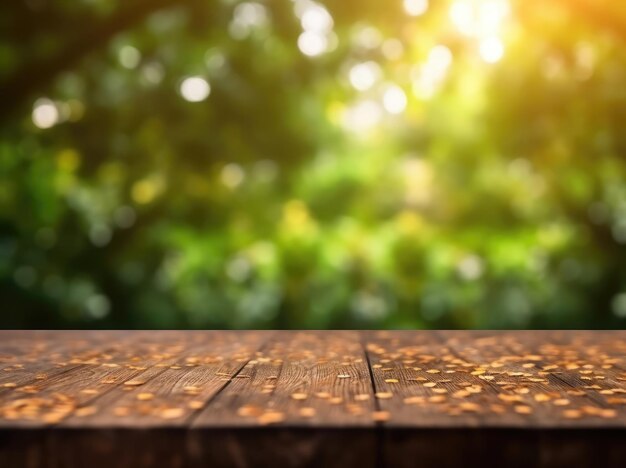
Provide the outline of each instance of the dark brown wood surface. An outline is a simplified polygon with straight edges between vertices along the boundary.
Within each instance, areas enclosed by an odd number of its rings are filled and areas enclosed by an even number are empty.
[[[553,331],[492,332],[486,331],[240,331],[0,331],[0,467],[201,466],[462,466],[488,462],[498,466],[626,466],[626,331]]]

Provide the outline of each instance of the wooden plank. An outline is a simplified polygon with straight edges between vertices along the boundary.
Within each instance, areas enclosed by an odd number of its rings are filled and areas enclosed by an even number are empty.
[[[188,337],[185,332],[121,331],[33,331],[7,332],[0,332],[6,340],[0,347],[0,364],[4,364],[0,373],[0,395],[9,389],[28,384],[75,369],[106,362],[112,359],[116,353],[138,351],[140,345],[144,348],[160,346],[165,341],[179,340],[183,344]]]
[[[314,467],[337,468],[355,467],[364,468],[377,468],[383,465],[379,457],[378,435],[372,427],[309,426],[305,427],[299,426],[269,425],[271,426],[236,428],[232,427],[206,428],[198,427],[191,431],[188,438],[188,458],[185,465],[192,468],[217,467]]]
[[[190,466],[206,466],[207,460],[216,466],[317,466],[337,467],[356,466],[375,468],[378,462],[378,446],[372,418],[375,408],[368,366],[359,332],[280,332],[256,357],[245,366],[239,374],[193,421],[189,438],[191,459]]]
[[[396,468],[412,468],[416,466],[443,468],[454,468],[462,466],[488,466],[525,468],[529,467],[550,468],[568,468],[623,467],[626,463],[626,452],[623,448],[624,431],[616,429],[577,429],[562,430],[522,427],[451,427],[447,428],[396,428],[384,431],[383,452],[384,466],[392,466]]]
[[[586,332],[566,333],[558,330],[557,332],[540,332],[531,335],[527,332],[508,335],[517,342],[514,351],[542,356],[539,366],[553,368],[548,375],[549,380],[564,386],[571,402],[562,409],[574,416],[580,411],[581,424],[589,424],[601,427],[616,426],[620,427],[626,425],[626,389],[623,384],[626,380],[625,363],[626,349],[626,340],[620,338],[619,332]]]
[[[253,426],[271,424],[307,426],[322,424],[326,426],[345,426],[356,425],[363,427],[372,426],[372,413],[375,409],[368,365],[359,334],[355,332],[282,332],[252,361],[247,364],[237,378],[202,411],[194,422],[194,427]]]
[[[61,428],[29,430],[0,430],[0,467],[55,468],[108,468],[112,467],[133,468],[154,468],[171,467],[175,468],[268,467],[314,467],[343,468],[353,466],[372,468],[379,466],[375,455],[377,446],[372,431],[355,428],[291,428],[276,426],[257,428],[244,428],[196,429],[192,436],[187,429],[172,427],[153,427],[148,430],[123,428],[89,428],[78,430]]]
[[[0,363],[10,370],[0,372],[0,378],[21,379],[18,386],[0,388],[0,466],[98,467],[103,466],[335,466],[457,466],[490,461],[499,466],[626,466],[623,442],[626,431],[626,332],[428,332],[406,331],[376,332],[279,332],[273,335],[263,332],[0,332]]]
[[[179,363],[178,369],[187,369],[191,363],[180,359],[188,357],[199,348],[202,350],[216,343],[216,339],[232,342],[240,339],[240,335],[226,334],[219,332],[199,333],[162,332],[156,333],[132,335],[129,339],[119,341],[109,340],[109,352],[93,357],[88,363],[30,384],[13,388],[10,394],[4,394],[0,399],[0,412],[4,417],[0,421],[0,426],[35,426],[43,424],[55,424],[68,417],[74,420],[78,418],[82,426],[97,418],[98,407],[93,404],[100,398],[105,398],[104,402],[109,403],[114,401],[126,392],[136,390],[139,386],[122,384],[129,381],[133,383],[145,382],[167,371],[169,366]],[[109,410],[114,409],[109,405],[103,409]]]
[[[60,371],[44,374],[45,378],[37,378],[7,389],[0,397],[0,412],[3,416],[0,426],[32,426],[57,423],[85,402],[94,399],[97,395],[110,389],[110,385],[118,382],[127,375],[134,375],[140,372],[158,344],[143,341],[141,334],[131,335],[104,332],[92,337],[93,346],[88,352],[70,360],[73,365],[65,367]],[[105,347],[96,343],[106,343]]]
[[[372,332],[367,335],[366,345],[373,376],[377,402],[386,419],[381,421],[385,427],[451,427],[477,426],[481,423],[477,413],[478,404],[475,400],[485,392],[484,382],[469,374],[464,364],[446,348],[442,347],[439,337],[434,332],[397,332]]]
[[[196,335],[199,339],[194,346],[188,344],[176,355],[162,353],[149,367],[135,375],[129,375],[119,380],[119,384],[100,397],[85,404],[60,425],[63,427],[147,427],[165,425],[169,427],[184,426],[188,418],[202,408],[217,392],[221,390],[254,355],[264,341],[270,336],[264,332],[203,332]]]
[[[468,365],[468,371],[484,381],[485,387],[491,390],[486,394],[491,401],[489,405],[481,404],[477,411],[481,416],[481,425],[510,427],[541,426],[547,420],[556,420],[558,408],[544,405],[548,400],[562,401],[568,396],[558,383],[551,386],[547,371],[543,371],[537,364],[540,357],[526,352],[516,353],[511,350],[503,333],[485,333],[481,332],[460,335],[454,332],[442,332],[443,343],[453,351],[461,361]],[[542,416],[547,412],[551,414],[546,418]]]
[[[161,375],[176,371],[179,378],[167,378],[155,393],[155,401],[173,381],[178,386],[185,378],[190,384],[189,375],[209,371],[205,358],[218,363],[218,355],[226,344],[241,350],[248,346],[255,350],[263,337],[263,333],[197,332],[157,332],[145,343],[136,341],[129,346],[126,354],[114,356],[113,363],[117,366],[106,370],[99,369],[87,375],[81,369],[79,375],[47,385],[38,397],[48,398],[52,395],[72,395],[76,409],[62,422],[50,430],[38,420],[13,422],[8,431],[0,429],[0,466],[26,466],[34,460],[34,466],[62,466],[66,467],[99,466],[183,466],[181,461],[188,457],[187,448],[188,441],[184,423],[185,414],[173,420],[169,418],[154,420],[152,413],[128,415],[111,420],[109,412],[83,413],[86,409],[103,404],[105,409],[115,409],[118,401],[136,403],[137,399],[128,397],[140,387],[120,385],[125,381],[140,379],[150,386]],[[103,385],[111,388],[97,395],[79,393],[81,387],[98,388]],[[154,431],[134,431],[138,427],[148,427],[151,420]],[[102,380],[109,381],[113,376],[116,380],[110,384],[102,384]],[[169,395],[168,401],[173,402],[177,398]],[[180,426],[180,431],[171,426]]]
[[[111,350],[111,340],[105,338],[97,332],[48,332],[44,331],[22,332],[0,331],[0,395],[11,388],[24,385],[80,367],[91,361],[94,356],[100,356]],[[128,334],[123,332],[114,332],[117,341]]]
[[[10,468],[16,467],[25,468],[109,468],[113,467],[132,468],[187,467],[187,438],[185,430],[172,428],[155,428],[149,431],[123,429],[87,428],[79,430],[58,428],[38,428],[27,429],[0,429],[0,466]]]
[[[614,380],[605,378],[606,369],[600,374],[593,363],[586,358],[584,349],[569,343],[558,343],[558,339],[553,332],[473,333],[445,332],[446,344],[452,347],[460,357],[474,366],[474,372],[483,372],[482,377],[490,379],[489,383],[499,387],[497,395],[506,410],[501,417],[491,422],[499,424],[540,427],[626,427],[626,417],[623,404],[610,403],[615,399],[619,400],[621,393],[626,390]],[[511,421],[509,415],[521,409],[526,421]],[[609,384],[597,385],[599,377]],[[607,396],[599,392],[610,392]]]
[[[377,387],[395,393],[389,400],[380,400],[381,408],[390,412],[390,420],[382,423],[384,431],[381,443],[382,458],[387,465],[397,467],[412,467],[418,460],[420,465],[443,467],[483,465],[486,460],[496,466],[540,466],[559,467],[582,466],[622,466],[626,459],[622,446],[624,420],[618,417],[609,423],[605,420],[594,423],[565,419],[549,407],[536,408],[540,403],[528,400],[531,395],[552,392],[551,399],[567,397],[571,400],[579,396],[566,394],[574,389],[560,381],[528,381],[529,377],[545,379],[525,366],[528,357],[537,358],[526,347],[512,351],[505,334],[489,332],[445,332],[441,333],[386,332],[375,334],[371,351],[378,356],[378,361],[392,369],[384,374],[397,374],[399,382],[384,387],[385,381],[381,375],[374,374]],[[480,385],[483,391],[466,397],[472,411],[451,417],[450,409],[456,407],[449,396],[439,404],[444,414],[432,415],[433,405],[411,409],[402,405],[396,395],[404,396],[412,394],[404,384],[394,392],[393,388],[413,374],[405,367],[414,366],[416,362],[410,362],[415,356],[425,358],[428,365],[441,370],[450,365],[455,372],[447,377],[453,382],[445,383],[446,395],[452,395],[454,386],[462,386],[459,377],[473,386]],[[522,334],[522,343],[551,343],[549,334],[539,338]],[[515,406],[530,406],[534,411],[530,414],[515,412]],[[500,395],[522,397],[521,401],[499,398]],[[508,385],[505,380],[525,379]],[[439,335],[443,342],[438,344],[433,335]],[[529,387],[529,393],[514,392]],[[520,337],[515,331],[511,336]]]

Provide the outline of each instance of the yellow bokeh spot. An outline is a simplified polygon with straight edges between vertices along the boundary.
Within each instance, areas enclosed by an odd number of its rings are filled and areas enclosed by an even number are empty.
[[[424,223],[421,217],[417,213],[410,211],[405,210],[398,214],[396,218],[396,224],[400,233],[407,235],[415,234],[422,230]]]
[[[426,162],[421,159],[415,158],[410,158],[403,163],[402,170],[406,191],[405,199],[408,204],[415,205],[424,204],[428,202],[431,196],[431,192],[433,179],[433,173],[432,169]]]
[[[139,204],[147,204],[151,202],[160,194],[163,189],[163,181],[158,177],[148,177],[135,182],[132,187],[131,194],[133,200]]]
[[[316,224],[310,214],[307,205],[299,200],[290,200],[283,206],[283,217],[282,224],[284,229],[292,233],[302,234],[315,232]]]
[[[58,152],[56,156],[56,162],[59,169],[65,172],[73,172],[77,170],[80,165],[81,161],[80,155],[75,149],[71,148],[67,148]]]
[[[310,218],[308,208],[302,201],[298,200],[291,200],[285,204],[284,209],[284,218],[287,223],[291,225],[297,226],[305,224],[309,221]]]

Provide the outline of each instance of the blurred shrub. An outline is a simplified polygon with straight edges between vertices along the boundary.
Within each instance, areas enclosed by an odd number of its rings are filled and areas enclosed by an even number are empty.
[[[334,327],[501,328],[620,328],[626,318],[626,134],[623,130],[626,108],[626,8],[608,0],[596,1],[446,0],[341,1],[273,0],[248,2],[205,0],[61,1],[31,0],[0,5],[0,80],[4,103],[0,110],[0,325],[7,327],[138,327],[319,328]]]

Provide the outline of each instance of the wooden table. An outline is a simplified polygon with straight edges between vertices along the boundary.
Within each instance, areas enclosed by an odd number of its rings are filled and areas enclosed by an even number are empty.
[[[65,467],[344,466],[470,466],[474,463],[487,463],[491,466],[626,466],[626,332],[490,332],[404,331],[380,332],[328,331],[303,332],[228,331],[0,331],[0,467]]]

